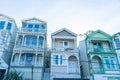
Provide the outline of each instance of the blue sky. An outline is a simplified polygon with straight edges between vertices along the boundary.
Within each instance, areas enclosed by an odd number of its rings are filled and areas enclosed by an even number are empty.
[[[48,26],[48,38],[50,38],[50,34],[53,32],[62,28],[66,28],[74,32],[79,35],[80,34],[82,34],[89,30],[95,30],[100,29],[106,32],[111,35],[115,33],[120,32],[120,0],[1,0],[0,3],[0,13],[7,15],[15,19],[18,26],[20,27],[21,25],[21,20],[23,20],[27,18],[36,17],[47,22]]]

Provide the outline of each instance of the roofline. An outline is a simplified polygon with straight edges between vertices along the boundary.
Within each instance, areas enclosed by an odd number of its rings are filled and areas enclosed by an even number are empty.
[[[26,22],[30,20],[35,19],[45,24],[47,23],[47,22],[35,17],[31,17],[33,18],[29,18],[22,20],[22,23]]]
[[[71,33],[75,36],[76,36],[78,35],[73,32],[65,28],[63,28],[57,31],[52,33],[51,36],[52,36],[64,30],[65,30],[70,33]]]
[[[1,13],[0,12],[0,16],[3,16],[7,18],[12,21],[15,21],[14,18],[8,16]]]

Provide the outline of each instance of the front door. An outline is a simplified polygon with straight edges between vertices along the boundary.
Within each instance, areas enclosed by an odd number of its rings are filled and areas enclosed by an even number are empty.
[[[69,73],[76,73],[77,71],[77,66],[76,61],[69,61]]]

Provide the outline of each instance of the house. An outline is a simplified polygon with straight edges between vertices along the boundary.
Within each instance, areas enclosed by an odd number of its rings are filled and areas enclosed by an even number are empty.
[[[84,40],[80,41],[79,46],[80,56],[81,64],[83,68],[83,70],[82,70],[84,74],[83,73],[84,78],[89,78],[91,80],[120,80],[120,72],[119,68],[118,61],[115,50],[113,44],[112,40],[112,36],[111,36],[108,34],[100,30],[95,30],[97,31],[90,31],[90,32],[86,34],[86,36]]]
[[[10,62],[10,61],[12,54],[13,49],[15,40],[17,30],[17,26],[14,19],[10,17],[3,14],[0,14],[0,80],[2,80],[1,77],[2,79],[5,74],[6,73],[7,73]]]
[[[120,32],[119,32],[113,35],[113,41],[117,55],[119,63],[120,66]]]
[[[16,70],[16,71],[24,73],[24,80],[42,80],[43,75],[44,63],[45,52],[47,40],[46,38],[47,34],[47,26],[46,22],[43,21],[39,19],[35,18],[30,18],[22,21],[22,25],[21,30],[18,31],[13,52],[11,62],[10,70]]]
[[[51,34],[52,42],[51,47],[52,45],[51,58],[51,72],[50,77],[51,75],[51,80],[74,80],[72,79],[76,80],[81,78],[80,75],[80,68],[79,59],[77,47],[77,35],[71,31],[65,28],[63,28]]]

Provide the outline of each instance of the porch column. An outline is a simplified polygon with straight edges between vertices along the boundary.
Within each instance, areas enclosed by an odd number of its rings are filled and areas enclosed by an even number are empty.
[[[22,41],[21,48],[23,46],[24,40],[25,35],[23,33]]]
[[[38,49],[39,41],[39,35],[37,35],[37,47]]]
[[[18,64],[19,66],[21,55],[21,49],[20,51],[18,60]]]
[[[39,65],[37,63],[37,58],[38,54],[36,52],[35,57],[35,65]]]
[[[20,35],[17,34],[15,41],[15,45],[16,47],[16,43],[18,39],[18,37]]]
[[[13,59],[15,54],[14,51],[11,59],[11,64],[13,65],[14,64]]]

